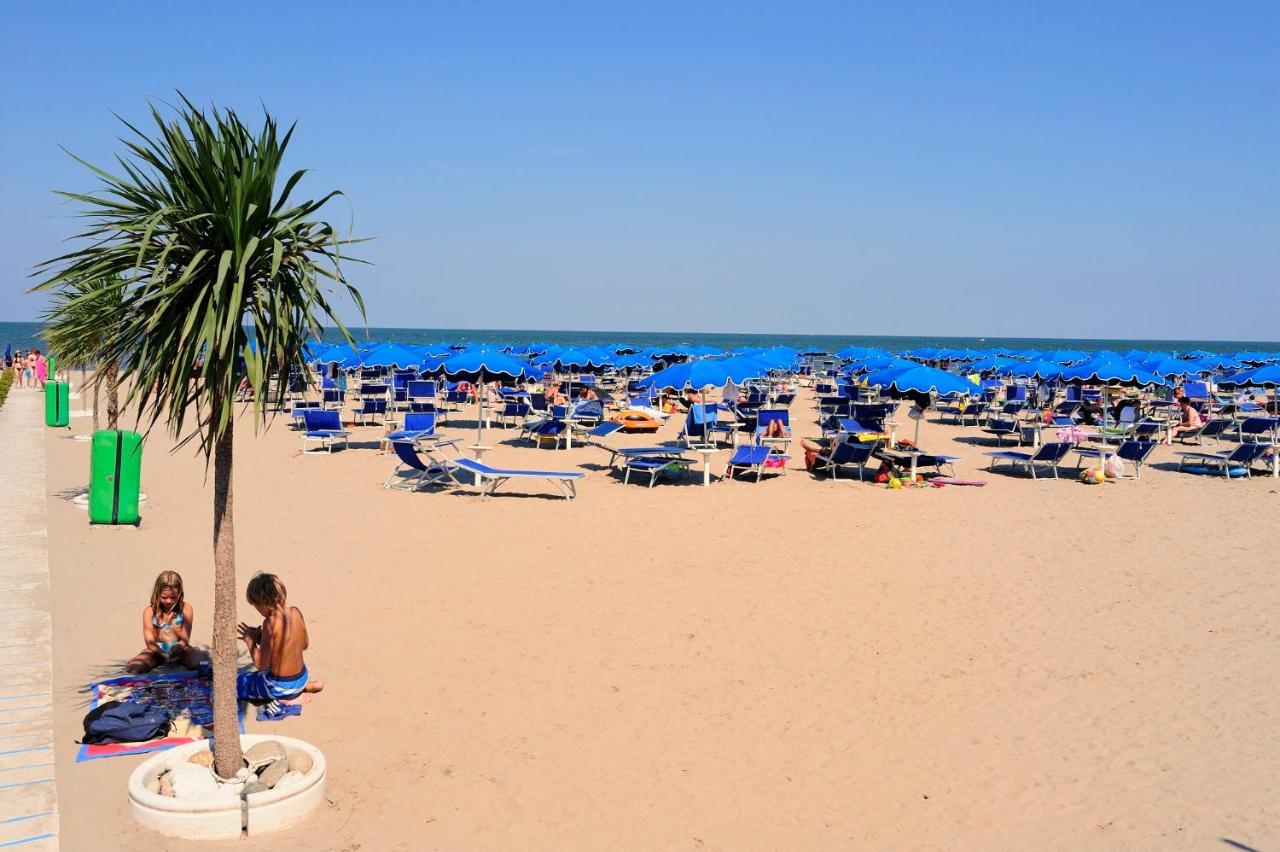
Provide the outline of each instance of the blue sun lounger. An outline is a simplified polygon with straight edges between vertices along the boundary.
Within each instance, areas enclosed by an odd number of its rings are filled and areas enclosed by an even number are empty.
[[[876,445],[870,442],[839,442],[834,444],[833,449],[817,455],[812,469],[813,473],[830,472],[832,479],[838,479],[841,467],[848,466],[856,468],[859,481],[863,481],[867,463],[871,458]]]
[[[683,458],[684,448],[677,446],[614,447],[600,440],[590,440],[594,438],[603,438],[623,427],[621,423],[609,421],[602,423],[586,432],[588,438],[584,444],[604,450],[610,453],[609,467],[614,468],[620,458],[625,462],[630,459],[647,458],[672,460]]]
[[[415,442],[422,438],[434,435],[438,416],[433,412],[425,412],[423,413],[409,413],[405,415],[402,428],[386,435],[382,440],[388,444],[400,441],[406,441]]]
[[[344,448],[348,445],[349,432],[343,429],[339,412],[331,409],[307,409],[303,411],[304,427],[302,438],[303,454],[331,453],[335,445],[340,442]],[[308,444],[317,441],[322,449],[308,450]]]
[[[384,488],[406,488],[415,491],[429,485],[441,485],[448,487],[459,484],[448,462],[435,456],[434,451],[428,451],[426,461],[419,454],[412,440],[405,439],[391,442],[399,461],[396,467],[384,482]]]
[[[572,500],[576,495],[576,481],[586,476],[581,472],[543,471],[493,468],[473,459],[462,458],[448,462],[455,468],[471,474],[483,497],[487,497],[493,494],[499,486],[512,479],[539,479],[547,481],[556,486],[567,500]]]
[[[1134,479],[1140,479],[1142,466],[1156,446],[1157,441],[1131,439],[1123,442],[1115,452],[1109,454],[1134,465]],[[1082,447],[1075,450],[1078,456],[1077,463],[1077,469],[1083,466],[1084,458],[1099,459],[1102,453],[1101,448]]]
[[[665,474],[678,474],[683,475],[688,473],[692,459],[682,455],[653,457],[649,456],[633,456],[625,459],[623,465],[623,484],[629,483],[629,478],[632,473],[649,476],[648,487],[652,488],[658,479]]]
[[[1025,468],[1032,478],[1036,479],[1036,465],[1048,465],[1055,479],[1059,478],[1057,464],[1075,447],[1073,442],[1052,442],[1041,445],[1034,454],[1013,451],[991,452],[985,454],[993,459],[988,468],[994,472],[996,461],[1008,462],[1013,469]]]
[[[789,456],[773,453],[769,446],[755,445],[742,445],[737,447],[726,465],[725,479],[731,479],[739,473],[755,471],[756,481],[760,481],[767,467],[767,462],[780,459],[783,463],[773,468],[784,474],[786,461],[789,461]]]
[[[1229,477],[1241,475],[1247,478],[1251,476],[1251,467],[1253,463],[1263,458],[1268,450],[1272,448],[1266,443],[1242,443],[1229,453],[1214,453],[1180,452],[1179,471],[1183,470],[1185,465],[1190,462],[1203,467],[1210,471],[1219,470],[1223,476]],[[1242,469],[1244,474],[1234,473]]]

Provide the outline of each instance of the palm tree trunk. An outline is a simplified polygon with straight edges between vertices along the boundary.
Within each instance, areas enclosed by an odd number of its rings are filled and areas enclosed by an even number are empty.
[[[212,652],[213,660],[214,769],[220,777],[231,778],[244,766],[239,737],[236,694],[237,640],[236,622],[237,608],[233,514],[232,464],[233,460],[233,419],[215,442],[213,464],[214,494],[214,525],[213,534],[215,585]],[[214,401],[213,411],[218,411],[218,400]]]
[[[107,411],[108,429],[114,430],[118,428],[119,402],[118,386],[119,370],[119,362],[114,360],[108,367],[106,378],[107,402]]]
[[[93,396],[92,409],[93,427],[93,431],[96,432],[100,429],[99,403],[99,386],[96,377],[92,384]]]

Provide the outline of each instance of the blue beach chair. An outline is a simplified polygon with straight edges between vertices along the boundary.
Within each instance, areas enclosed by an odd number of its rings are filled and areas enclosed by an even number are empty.
[[[851,467],[857,470],[859,481],[863,481],[866,467],[876,446],[873,442],[859,442],[855,443],[839,442],[834,444],[833,449],[817,455],[811,470],[815,473],[828,472],[834,480],[839,478],[839,472],[842,467]]]
[[[431,411],[426,413],[409,413],[405,415],[401,429],[392,432],[385,436],[383,440],[388,443],[403,441],[416,442],[420,439],[434,435],[437,423],[437,415]]]
[[[567,500],[572,500],[576,495],[576,482],[586,475],[581,472],[546,471],[495,468],[473,459],[463,458],[449,462],[449,464],[470,474],[483,497],[491,496],[503,483],[518,479],[532,479],[543,480],[555,486]]]
[[[371,421],[375,424],[385,422],[387,410],[388,400],[384,398],[365,398],[361,400],[360,406],[355,412],[355,420],[361,425],[370,425]]]
[[[791,429],[789,419],[789,411],[785,409],[760,409],[757,414],[754,436],[756,444],[773,445],[781,445],[783,453],[787,450],[791,441]],[[784,433],[782,437],[766,437],[764,433],[775,422],[780,423]]]
[[[343,429],[339,412],[331,409],[308,409],[303,412],[304,428],[302,443],[304,454],[330,453],[339,442],[346,449],[350,432]],[[308,444],[317,442],[320,444],[321,450],[308,450]]]
[[[627,456],[623,463],[623,484],[629,483],[629,478],[632,473],[648,476],[648,487],[652,488],[661,477],[673,475],[687,475],[692,459],[681,454],[672,456]]]
[[[1141,479],[1141,468],[1156,446],[1156,441],[1131,439],[1123,442],[1115,452],[1107,454],[1130,463],[1134,466],[1134,479]],[[1084,447],[1078,447],[1075,451],[1077,455],[1077,469],[1081,468],[1086,458],[1097,460],[1101,458],[1102,452],[1100,448]]]
[[[1204,468],[1208,471],[1219,471],[1221,475],[1230,478],[1234,476],[1251,477],[1251,465],[1263,458],[1272,447],[1264,443],[1242,443],[1228,453],[1212,453],[1180,452],[1179,471],[1183,470],[1189,462]]]
[[[726,465],[725,479],[731,479],[738,474],[754,472],[756,476],[756,482],[760,481],[767,468],[785,473],[785,463],[789,460],[789,456],[773,453],[770,447],[759,445],[742,445],[737,447]]]
[[[1007,462],[1012,469],[1024,468],[1030,475],[1032,479],[1037,479],[1036,465],[1044,465],[1049,467],[1055,479],[1059,478],[1058,465],[1075,445],[1071,442],[1052,442],[1041,445],[1034,454],[1013,451],[991,452],[986,453],[992,460],[988,469],[994,472],[996,463],[1000,461]]]
[[[1004,437],[1015,436],[1015,444],[1021,437],[1021,422],[1015,418],[998,418],[992,417],[987,419],[987,424],[983,431],[996,437],[998,446],[1003,446]]]
[[[397,440],[390,443],[400,461],[384,483],[384,488],[406,488],[415,491],[430,485],[441,485],[447,487],[459,484],[453,473],[449,462],[436,457],[433,451],[428,452],[428,460],[424,461],[412,440]]]

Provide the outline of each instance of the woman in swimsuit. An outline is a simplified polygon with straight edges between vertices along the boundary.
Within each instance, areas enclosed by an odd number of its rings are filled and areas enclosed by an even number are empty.
[[[258,702],[285,701],[296,699],[304,693],[318,693],[324,688],[319,680],[310,677],[302,655],[309,646],[309,637],[302,613],[298,608],[287,604],[287,591],[282,581],[273,574],[259,573],[249,581],[246,598],[265,619],[261,627],[251,627],[244,623],[239,624],[240,638],[244,641],[257,670],[241,672],[237,678],[237,694],[240,699]]]
[[[154,584],[150,603],[143,611],[143,635],[145,648],[126,664],[126,672],[140,674],[166,664],[178,664],[194,669],[204,658],[203,654],[190,646],[189,642],[194,619],[192,606],[184,600],[182,576],[172,570],[159,573]]]

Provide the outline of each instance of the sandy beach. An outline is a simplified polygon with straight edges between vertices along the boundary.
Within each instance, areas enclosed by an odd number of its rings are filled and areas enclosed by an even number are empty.
[[[329,803],[305,828],[225,847],[330,849],[1219,848],[1223,838],[1262,850],[1280,843],[1280,772],[1270,708],[1280,684],[1274,659],[1280,590],[1273,578],[1277,480],[1225,481],[1161,470],[1174,451],[1161,446],[1142,480],[1096,487],[987,474],[976,428],[924,423],[921,446],[965,457],[958,474],[987,481],[987,487],[902,490],[811,478],[794,452],[787,475],[762,481],[626,487],[602,470],[608,455],[590,446],[559,452],[505,444],[517,431],[490,433],[492,463],[590,471],[575,500],[383,490],[393,460],[372,450],[379,428],[359,429],[350,451],[300,457],[298,436],[282,418],[266,434],[237,433],[236,502],[240,586],[258,569],[279,573],[311,625],[310,667],[328,686],[297,718],[246,728],[307,738],[325,751],[330,762]],[[136,849],[157,839],[131,824],[123,784],[139,757],[73,763],[88,682],[115,669],[140,648],[139,615],[157,571],[180,570],[196,614],[195,643],[208,643],[212,592],[210,488],[200,459],[153,434],[144,460],[144,520],[140,528],[92,528],[69,496],[86,484],[88,445],[47,431],[50,557],[53,575],[57,773],[64,849]],[[817,434],[806,394],[791,409],[798,436]],[[473,438],[468,414],[444,432]]]

